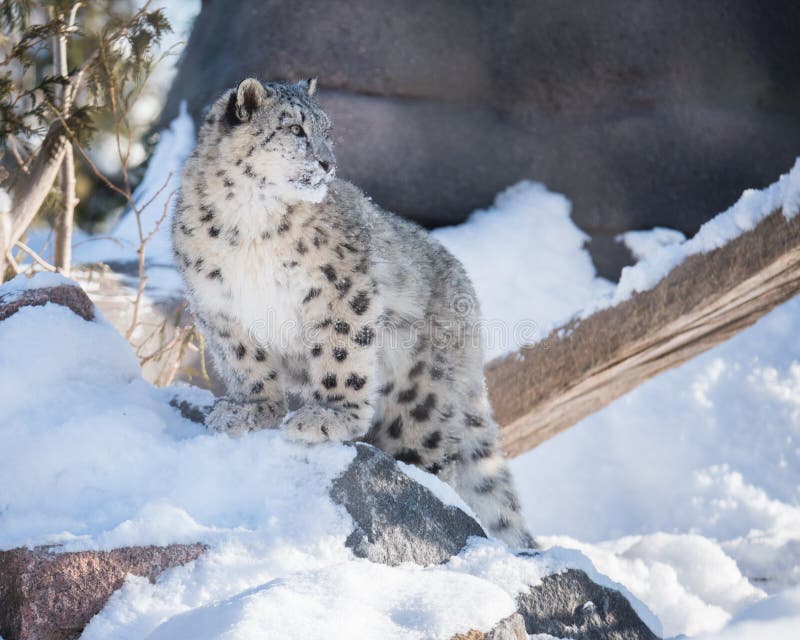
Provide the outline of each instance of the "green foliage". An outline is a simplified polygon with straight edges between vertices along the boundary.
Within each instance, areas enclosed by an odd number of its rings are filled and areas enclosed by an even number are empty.
[[[0,98],[0,155],[6,150],[9,136],[20,138],[23,144],[44,133],[54,121],[66,118],[72,139],[84,143],[91,139],[93,118],[105,110],[110,110],[112,118],[124,118],[143,81],[149,74],[155,59],[155,51],[163,36],[170,31],[170,24],[160,9],[148,10],[149,2],[139,10],[122,13],[114,11],[119,3],[112,0],[96,0],[81,7],[75,24],[71,27],[67,22],[76,2],[67,0],[0,0],[0,22],[4,34],[0,39]],[[53,38],[64,36],[73,60],[66,77],[53,74],[52,63]],[[80,82],[81,86],[75,94],[73,113],[61,114],[59,96]],[[75,60],[74,51],[80,52],[80,58]]]
[[[86,150],[98,133],[115,136],[122,156],[141,132],[131,131],[128,115],[158,59],[158,46],[171,27],[162,10],[150,8],[150,0],[87,0],[74,12],[78,0],[0,0],[0,166],[10,171],[11,182],[21,169],[19,162],[29,164],[38,152],[41,141],[55,122],[65,126],[73,143]],[[102,211],[107,212],[123,203],[108,201],[119,196],[108,189],[108,179],[127,189],[128,177],[96,176],[94,166],[79,162],[77,166],[79,199],[78,217],[91,225],[99,219],[89,196],[97,190]],[[60,76],[54,64],[54,40],[58,36],[67,41],[67,76]],[[58,204],[56,198],[46,202],[40,215],[51,219]],[[64,93],[72,95],[72,103],[67,113],[62,110]],[[121,157],[123,171],[128,174],[127,157]],[[75,156],[82,158],[82,151]]]

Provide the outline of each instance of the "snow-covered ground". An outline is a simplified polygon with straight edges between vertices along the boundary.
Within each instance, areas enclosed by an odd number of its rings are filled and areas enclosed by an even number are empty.
[[[156,637],[210,637],[226,623],[243,636],[273,611],[349,611],[381,637],[445,637],[460,623],[484,628],[510,610],[513,586],[536,580],[543,567],[522,569],[494,543],[475,544],[462,558],[442,568],[390,570],[353,560],[340,544],[348,524],[319,491],[349,460],[349,451],[331,446],[312,459],[274,433],[251,434],[246,443],[201,433],[165,405],[166,394],[142,381],[127,345],[106,325],[102,342],[65,309],[25,310],[0,325],[0,342],[17,346],[0,352],[0,441],[0,486],[15,488],[0,500],[0,547],[58,541],[70,548],[97,548],[133,543],[208,540],[215,550],[199,562],[170,572],[155,585],[133,578],[86,630],[85,638],[144,637],[163,620],[170,620]],[[800,626],[800,334],[800,300],[790,301],[729,342],[649,382],[568,431],[512,462],[528,522],[544,543],[581,550],[601,572],[625,586],[659,616],[666,636],[686,635],[724,640],[797,637]],[[465,263],[475,282],[487,322],[488,358],[540,338],[564,321],[649,287],[686,255],[710,249],[748,229],[779,203],[790,216],[800,207],[800,164],[766,192],[747,192],[740,203],[688,242],[666,229],[625,235],[640,264],[625,271],[619,286],[596,277],[565,198],[536,183],[520,183],[499,195],[496,204],[463,224],[433,233]],[[169,149],[160,149],[138,196],[144,200],[178,167],[191,143],[191,123],[185,114],[173,124]],[[151,269],[161,270],[150,293],[175,286],[169,268],[168,226],[165,222],[150,251]],[[123,219],[114,236],[122,243],[86,244],[85,259],[108,259],[107,250],[121,257],[135,246],[130,223]],[[457,620],[442,611],[447,588],[456,588],[469,613]],[[382,583],[406,605],[386,604]],[[267,462],[280,456],[292,462],[278,470]],[[575,557],[555,549],[551,562]],[[157,217],[164,202],[157,201],[148,215]],[[319,593],[320,582],[333,586],[331,593]],[[38,380],[35,397],[26,381]]]
[[[348,514],[328,496],[330,485],[354,458],[354,448],[343,445],[309,446],[288,441],[279,431],[262,431],[234,439],[185,420],[168,402],[176,394],[199,405],[210,400],[209,393],[186,387],[159,389],[142,380],[131,346],[103,319],[88,323],[63,306],[49,304],[42,307],[25,307],[0,324],[0,344],[14,346],[0,350],[0,488],[0,549],[60,543],[63,550],[105,549],[123,546],[203,541],[211,548],[197,561],[167,572],[153,585],[145,578],[130,577],[83,633],[83,639],[153,638],[250,640],[255,637],[348,639],[355,638],[447,639],[473,628],[486,630],[515,610],[515,595],[554,571],[570,566],[582,568],[601,583],[613,585],[576,552],[557,548],[535,558],[516,557],[499,542],[474,539],[465,551],[442,566],[421,567],[412,564],[390,567],[355,558],[344,543],[354,527]],[[30,281],[21,276],[0,288],[5,299],[31,287],[60,285],[65,279],[53,274],[40,274]],[[450,503],[460,503],[456,495],[434,477],[414,469],[408,472]],[[641,616],[658,631],[658,621],[634,599]]]

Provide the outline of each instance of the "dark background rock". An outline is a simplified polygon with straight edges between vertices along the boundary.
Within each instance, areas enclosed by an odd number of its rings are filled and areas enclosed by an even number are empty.
[[[357,526],[346,542],[356,556],[392,566],[405,562],[412,562],[423,565],[438,564],[445,562],[464,548],[470,536],[486,537],[485,532],[475,520],[456,507],[445,505],[426,488],[417,483],[399,469],[396,461],[386,453],[370,445],[357,444],[357,455],[345,472],[332,483],[330,494],[335,503],[343,505]]]
[[[789,168],[800,151],[800,4],[793,0],[722,0],[700,3],[689,0],[608,0],[604,2],[549,0],[502,2],[427,0],[205,0],[162,115],[162,125],[174,117],[183,99],[196,119],[205,104],[246,76],[293,80],[318,74],[321,80],[321,101],[334,120],[340,175],[363,187],[379,204],[429,226],[457,223],[474,209],[488,205],[498,191],[526,177],[541,181],[572,199],[574,220],[596,240],[591,244],[596,262],[606,275],[614,276],[629,256],[611,240],[620,231],[663,225],[692,235],[703,221],[728,207],[748,187],[763,187]]]
[[[96,551],[54,553],[46,548],[29,549],[21,548],[0,552],[0,635],[7,640],[65,640],[77,637],[92,617],[99,612],[113,592],[122,586],[125,577],[128,573],[148,578],[152,581],[165,570],[197,559],[206,547],[200,544],[176,545],[164,547],[155,546],[122,548],[104,552]]]
[[[583,571],[571,569],[566,571],[546,576],[540,585],[531,588],[530,592],[521,594],[518,598],[518,612],[524,617],[526,630],[530,634],[545,633],[557,637],[568,637],[574,640],[659,640],[637,615],[625,597],[619,592],[596,584]]]

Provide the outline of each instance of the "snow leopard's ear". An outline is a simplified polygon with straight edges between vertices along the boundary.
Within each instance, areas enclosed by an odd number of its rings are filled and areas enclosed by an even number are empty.
[[[309,97],[314,96],[316,92],[318,79],[316,77],[303,80],[298,83],[302,90],[304,90]]]
[[[230,94],[227,112],[228,119],[231,125],[249,121],[254,113],[265,104],[274,93],[274,89],[264,85],[255,78],[248,78],[240,82],[236,90]]]

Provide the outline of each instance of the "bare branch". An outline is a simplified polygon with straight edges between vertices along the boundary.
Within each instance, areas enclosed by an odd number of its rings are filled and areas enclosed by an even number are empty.
[[[126,337],[129,341],[134,333],[138,322],[141,304],[146,285],[147,279],[145,260],[145,254],[146,246],[149,241],[156,233],[167,216],[169,211],[169,205],[175,192],[171,192],[164,203],[162,214],[149,234],[145,236],[143,231],[141,214],[144,209],[148,205],[166,188],[171,178],[171,172],[162,186],[150,200],[146,204],[142,209],[134,208],[133,212],[136,217],[137,227],[140,240],[140,245],[137,250],[139,279],[131,323],[126,333]]]
[[[19,264],[15,260],[11,251],[9,250],[6,254],[6,260],[9,266],[12,270],[15,275],[19,275],[21,271]]]
[[[46,270],[53,272],[57,271],[56,267],[52,265],[45,260],[35,251],[21,241],[16,241],[15,246],[23,251],[27,254],[40,266]]]
[[[28,163],[22,156],[17,143],[16,139],[13,135],[9,135],[7,139],[9,146],[16,161],[21,171],[27,174],[30,173],[27,165]]]

